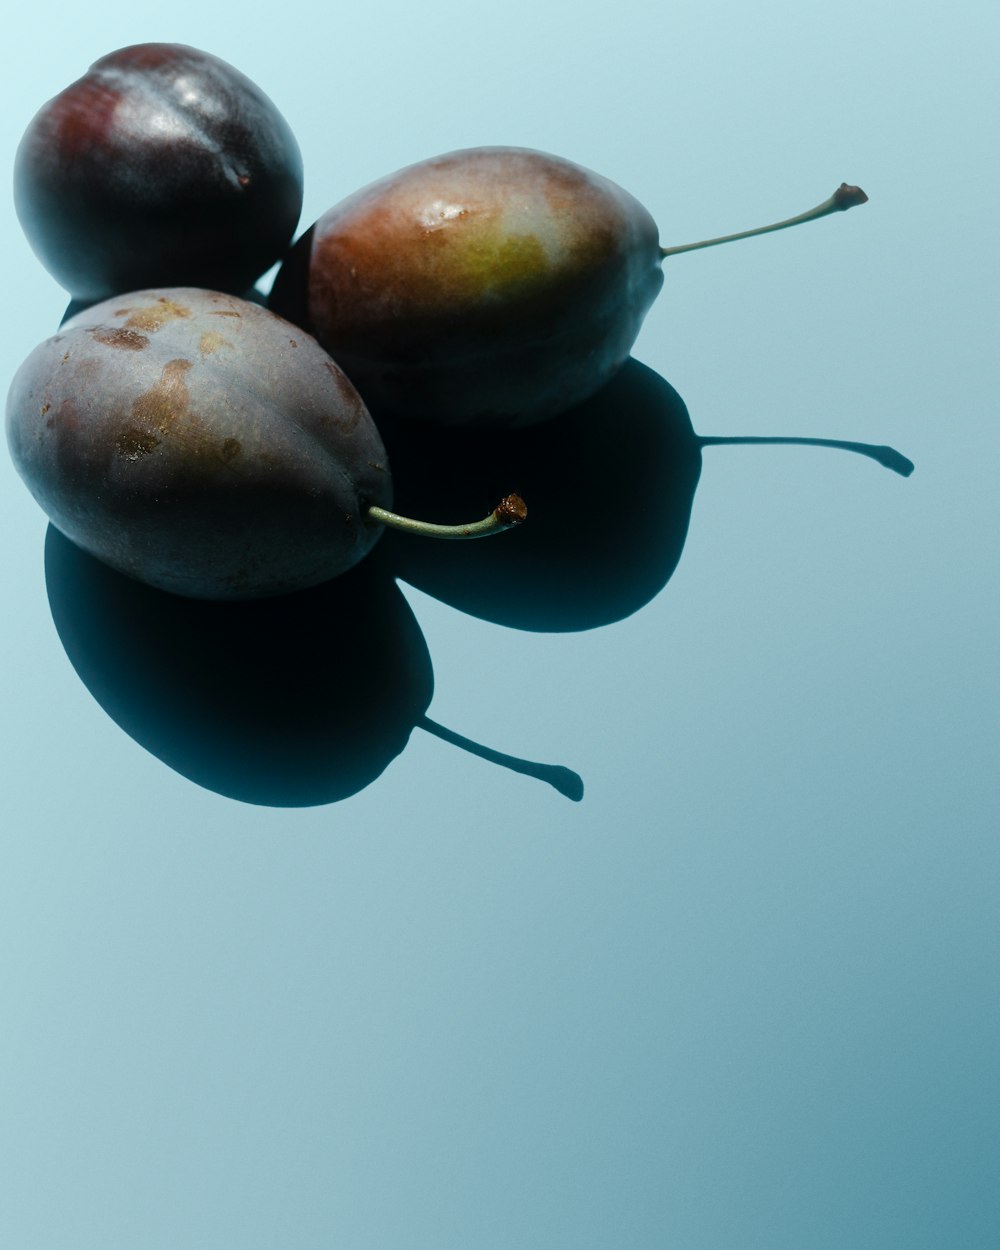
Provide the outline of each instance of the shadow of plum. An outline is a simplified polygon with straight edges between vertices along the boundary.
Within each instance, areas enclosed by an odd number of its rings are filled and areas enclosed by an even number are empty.
[[[569,768],[526,760],[486,747],[426,716],[434,688],[431,658],[416,620],[398,586],[367,563],[315,589],[250,603],[209,603],[166,594],[125,577],[85,554],[50,524],[45,543],[46,582],[54,624],[72,665],[100,705],[134,740],[180,774],[207,789],[246,803],[279,807],[327,805],[356,794],[377,779],[406,746],[415,727],[487,761],[544,782],[575,802],[583,798],[583,781]]]
[[[470,544],[420,543],[403,534],[387,533],[371,558],[390,574],[469,614],[522,630],[549,632],[586,630],[621,620],[644,606],[665,586],[681,557],[701,467],[701,446],[682,398],[662,377],[633,359],[595,397],[557,419],[523,431],[479,436],[450,429],[380,422],[393,470],[397,511],[447,521],[460,521],[487,513],[499,498],[515,490],[528,502],[528,522],[509,534]]]
[[[362,566],[322,587],[246,604],[208,603],[166,594],[124,577],[85,554],[50,525],[45,545],[45,568],[50,607],[59,636],[79,676],[107,713],[133,738],[176,771],[208,789],[250,803],[284,807],[325,804],[346,798],[369,785],[406,746],[411,731],[424,715],[433,694],[433,669],[422,633],[398,586]]]

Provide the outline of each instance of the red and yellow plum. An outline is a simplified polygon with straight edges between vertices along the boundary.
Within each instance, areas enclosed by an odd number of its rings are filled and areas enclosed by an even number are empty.
[[[354,194],[325,214],[299,242],[277,278],[270,306],[308,326],[352,378],[376,416],[417,417],[454,424],[519,425],[568,409],[594,391],[625,362],[643,319],[663,283],[656,225],[638,201],[613,183],[570,162],[521,148],[483,148],[456,152],[409,167]]]
[[[641,203],[615,183],[572,162],[527,148],[487,147],[462,150],[412,165],[359,191],[328,211],[296,244],[277,277],[269,306],[310,330],[345,369],[375,415],[489,429],[530,425],[575,407],[603,386],[623,366],[663,281],[662,262],[674,253],[778,229],[864,202],[864,192],[844,185],[830,200],[801,216],[734,236],[673,248],[661,248],[656,223]]]

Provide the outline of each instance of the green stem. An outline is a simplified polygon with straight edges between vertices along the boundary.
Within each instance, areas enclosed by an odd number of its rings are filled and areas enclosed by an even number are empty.
[[[835,193],[821,204],[810,210],[794,217],[765,226],[737,233],[692,243],[660,249],[661,258],[756,236],[772,232],[819,219],[838,211],[845,211],[849,208],[867,202],[868,196],[858,187],[842,183]]]
[[[368,505],[366,515],[369,519],[400,531],[421,536],[445,539],[473,539],[498,533],[521,524],[527,516],[527,507],[520,497],[512,494],[501,501],[490,515],[477,522],[455,525],[444,525],[408,518],[374,505]]]
[[[778,445],[785,444],[819,446],[845,450],[866,456],[904,477],[910,476],[915,468],[913,462],[891,447],[850,441],[816,438],[794,437],[754,437],[746,436],[720,437],[707,436],[698,438],[701,446],[714,445],[757,444]]]

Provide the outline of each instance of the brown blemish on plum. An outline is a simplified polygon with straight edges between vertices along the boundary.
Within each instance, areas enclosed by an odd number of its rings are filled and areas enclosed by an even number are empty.
[[[380,462],[367,461],[367,465],[372,469],[379,472],[385,472],[385,466]]]
[[[224,440],[219,450],[219,456],[224,463],[229,463],[242,449],[241,443],[236,439],[231,437]]]
[[[96,341],[109,346],[129,350],[143,350],[149,343],[148,337],[133,330],[122,328],[107,329],[103,328],[96,328],[90,332]]]
[[[204,355],[212,354],[222,347],[231,347],[234,345],[220,333],[216,331],[207,331],[201,337],[199,344],[199,350]]]
[[[208,315],[241,319],[241,313],[234,310],[211,310]]]
[[[156,436],[135,426],[129,426],[120,431],[115,441],[116,451],[125,459],[131,461],[137,461],[141,456],[150,454],[156,447],[160,441]]]
[[[148,429],[154,429],[165,435],[178,418],[187,414],[190,394],[184,377],[193,364],[186,359],[176,359],[165,363],[159,380],[153,388],[138,398],[132,405],[132,416]]]
[[[126,329],[144,330],[153,333],[157,331],[170,321],[189,318],[191,314],[189,309],[165,297],[160,297],[152,306],[136,309],[125,309],[121,311],[130,314],[125,324]]]

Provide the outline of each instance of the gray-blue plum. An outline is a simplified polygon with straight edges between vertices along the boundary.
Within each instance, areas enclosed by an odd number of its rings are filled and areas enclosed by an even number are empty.
[[[76,300],[92,302],[120,292],[148,287],[192,285],[241,293],[278,258],[291,240],[301,211],[303,180],[301,154],[291,130],[270,99],[249,79],[221,59],[182,44],[147,43],[123,48],[98,60],[89,71],[43,106],[28,126],[17,153],[14,174],[15,204],[26,235],[41,261]]]
[[[158,588],[201,599],[249,599],[277,594],[325,582],[362,560],[383,529],[366,514],[369,504],[388,508],[393,493],[384,447],[365,406],[345,375],[311,337],[266,309],[225,294],[198,289],[172,288],[129,293],[91,307],[70,320],[28,357],[12,381],[7,406],[7,434],[13,460],[31,491],[57,528],[80,547],[120,571]]]

